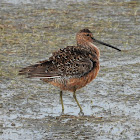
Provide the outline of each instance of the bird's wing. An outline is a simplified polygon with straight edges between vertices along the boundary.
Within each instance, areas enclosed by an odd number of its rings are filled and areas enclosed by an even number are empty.
[[[24,68],[18,73],[21,75],[27,75],[27,77],[34,77],[47,78],[51,78],[75,77],[80,77],[88,73],[97,66],[96,65],[96,64],[98,60],[96,54],[90,54],[90,52],[85,49],[81,49],[80,47],[74,46],[69,46],[65,48],[53,53],[53,55],[48,59],[50,60],[41,61],[37,64]]]

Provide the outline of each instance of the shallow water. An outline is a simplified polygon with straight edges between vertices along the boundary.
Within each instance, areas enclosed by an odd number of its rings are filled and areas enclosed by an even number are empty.
[[[71,0],[64,1],[50,0],[46,1],[42,0],[38,1],[30,0],[23,1],[11,0],[1,0],[0,5],[0,76],[0,139],[7,140],[44,140],[51,139],[94,139],[98,140],[105,139],[127,139],[136,140],[140,139],[140,85],[140,50],[139,46],[140,42],[139,38],[140,22],[140,6],[139,1],[128,0],[100,1],[95,0],[91,2],[87,0],[69,1]],[[59,99],[59,89],[38,80],[31,80],[24,77],[18,76],[18,72],[21,68],[41,60],[47,59],[51,56],[51,52],[55,51],[68,45],[72,45],[76,44],[75,39],[76,32],[87,26],[93,33],[96,38],[122,49],[122,53],[115,50],[109,49],[104,46],[98,45],[101,51],[100,66],[101,64],[100,72],[95,80],[85,87],[77,91],[77,97],[83,109],[84,116],[79,115],[79,110],[70,92],[65,92],[63,97],[65,110],[64,115],[61,115],[61,105]]]

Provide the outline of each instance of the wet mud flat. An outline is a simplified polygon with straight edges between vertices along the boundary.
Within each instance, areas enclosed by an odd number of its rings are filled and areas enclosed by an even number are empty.
[[[139,1],[128,0],[104,1],[90,1],[86,0],[72,1],[23,1],[1,0],[0,3],[0,139],[5,140],[32,140],[77,139],[117,139],[136,140],[140,139],[140,69],[140,39],[139,41],[140,18]],[[33,80],[18,76],[18,72],[21,68],[39,61],[49,58],[52,52],[69,45],[75,45],[75,33],[87,26],[93,33],[96,38],[122,49],[122,53],[99,45],[98,46],[101,51],[100,63],[101,67],[97,78],[87,86],[77,91],[77,98],[83,109],[84,116],[79,115],[79,109],[70,92],[65,92],[63,97],[65,110],[63,115],[61,115],[61,105],[59,99],[59,89],[43,82],[38,80]]]

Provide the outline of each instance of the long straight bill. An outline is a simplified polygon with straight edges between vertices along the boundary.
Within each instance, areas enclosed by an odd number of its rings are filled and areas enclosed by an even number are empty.
[[[98,43],[109,47],[115,49],[119,51],[121,51],[121,50],[109,44],[103,42],[95,39],[96,38],[92,38],[93,40],[94,41]]]

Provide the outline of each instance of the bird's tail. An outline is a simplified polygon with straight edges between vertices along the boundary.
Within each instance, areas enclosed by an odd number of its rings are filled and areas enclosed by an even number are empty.
[[[34,78],[32,77],[43,78],[52,78],[58,75],[54,75],[54,73],[47,72],[47,66],[48,68],[50,64],[51,66],[51,62],[49,61],[42,62],[44,61],[40,62],[37,64],[29,66],[24,68],[19,71],[19,75],[24,75],[28,78]]]

